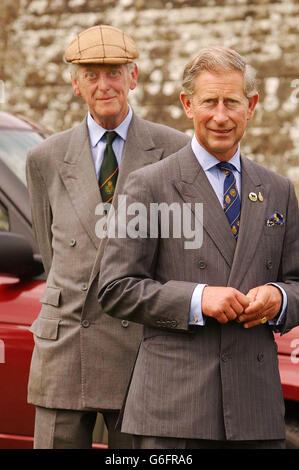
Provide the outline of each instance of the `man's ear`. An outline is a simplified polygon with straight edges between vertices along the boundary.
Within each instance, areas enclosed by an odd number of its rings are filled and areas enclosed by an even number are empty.
[[[131,77],[130,86],[130,90],[134,90],[137,84],[138,76],[138,68],[136,63],[135,62],[133,70],[130,73]]]
[[[190,96],[183,92],[181,92],[180,95],[180,99],[186,114],[187,118],[191,120],[193,119],[192,101],[191,100]]]
[[[80,88],[78,83],[78,79],[71,75],[71,81],[73,90],[75,95],[80,96],[81,96],[81,93]]]
[[[249,98],[248,101],[249,102],[247,116],[247,120],[249,120],[252,118],[254,111],[255,108],[257,104],[259,97],[258,93],[256,93],[256,94]]]

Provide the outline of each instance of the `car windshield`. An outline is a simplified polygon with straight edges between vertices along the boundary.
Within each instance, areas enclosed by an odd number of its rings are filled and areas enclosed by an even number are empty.
[[[0,131],[0,158],[15,174],[26,186],[26,175],[25,171],[26,161],[26,156],[29,149],[40,143],[44,138],[36,132],[28,130],[6,129],[2,128]]]

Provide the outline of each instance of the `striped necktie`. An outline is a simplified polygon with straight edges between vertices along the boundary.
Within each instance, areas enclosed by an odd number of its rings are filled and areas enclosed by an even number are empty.
[[[119,169],[116,157],[112,147],[112,143],[118,134],[113,131],[109,132],[106,132],[106,149],[105,147],[103,162],[100,170],[99,185],[102,201],[107,203],[111,203],[114,195],[117,178]]]
[[[241,203],[236,183],[236,180],[233,171],[234,167],[230,163],[224,162],[220,162],[217,166],[226,176],[224,181],[223,198],[223,205],[224,211],[231,227],[232,232],[235,239],[237,240],[239,231],[240,219],[240,215]]]

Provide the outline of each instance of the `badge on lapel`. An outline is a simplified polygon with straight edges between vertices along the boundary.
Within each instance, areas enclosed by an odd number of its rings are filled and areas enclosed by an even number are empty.
[[[284,216],[280,213],[277,211],[276,211],[267,219],[266,224],[268,227],[272,227],[276,225],[283,226],[284,224]]]

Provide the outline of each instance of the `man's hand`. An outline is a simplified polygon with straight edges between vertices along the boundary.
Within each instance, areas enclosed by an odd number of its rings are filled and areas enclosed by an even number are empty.
[[[219,323],[226,323],[231,320],[234,320],[243,313],[250,303],[250,298],[236,289],[229,287],[218,287],[206,286],[203,291],[202,300],[202,313],[207,316],[215,318]]]
[[[250,305],[246,308],[243,314],[239,317],[237,321],[243,322],[245,328],[250,328],[258,325],[274,318],[279,312],[281,308],[282,302],[282,294],[280,290],[276,286],[270,285],[263,285],[252,289],[247,293],[247,297],[250,301]],[[265,320],[262,322],[261,320]]]

